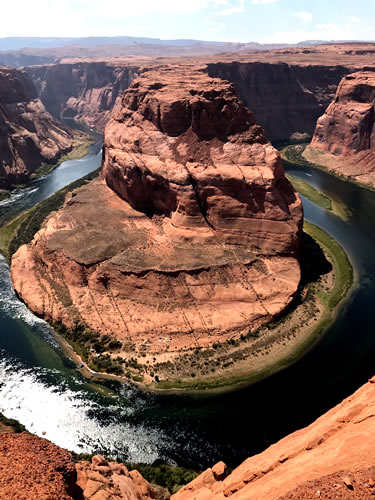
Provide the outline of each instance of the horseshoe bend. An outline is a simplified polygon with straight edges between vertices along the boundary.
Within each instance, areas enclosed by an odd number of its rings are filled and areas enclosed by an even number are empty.
[[[29,244],[21,246],[12,258],[11,274],[16,291],[31,310],[48,320],[72,343],[81,345],[80,354],[93,369],[121,374],[139,374],[133,379],[151,382],[158,372],[157,383],[164,378],[194,377],[199,364],[203,378],[216,371],[208,360],[219,344],[235,344],[248,336],[257,336],[260,326],[275,319],[290,306],[297,294],[301,276],[300,262],[303,216],[301,200],[285,177],[278,151],[270,144],[252,114],[236,96],[230,82],[211,77],[191,65],[164,65],[145,71],[124,93],[121,105],[106,125],[101,176],[70,193],[61,209],[51,214]],[[237,359],[231,355],[228,365],[233,365]]]

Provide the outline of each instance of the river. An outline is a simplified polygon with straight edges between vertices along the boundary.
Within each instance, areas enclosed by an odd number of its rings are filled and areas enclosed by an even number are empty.
[[[133,387],[113,382],[102,385],[90,383],[83,379],[70,360],[65,357],[47,324],[33,315],[17,298],[10,282],[9,269],[4,259],[0,260],[0,410],[8,417],[18,419],[29,431],[46,438],[65,448],[78,452],[100,452],[126,461],[149,463],[158,461],[202,468],[221,460],[234,467],[248,456],[257,453],[287,434],[312,422],[315,418],[350,394],[374,374],[375,339],[374,316],[375,274],[375,194],[317,170],[295,166],[286,168],[291,173],[304,179],[351,210],[350,219],[346,222],[303,198],[306,219],[320,226],[341,243],[352,261],[358,278],[358,286],[340,310],[335,321],[312,349],[294,365],[252,386],[219,395],[155,395],[143,393]],[[65,162],[49,175],[14,193],[11,198],[0,203],[0,223],[49,196],[57,190],[99,167],[101,143],[96,143],[85,158]]]

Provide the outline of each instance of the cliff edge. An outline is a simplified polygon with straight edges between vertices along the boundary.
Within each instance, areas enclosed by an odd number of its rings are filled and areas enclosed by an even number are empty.
[[[375,187],[375,73],[371,71],[360,71],[344,77],[339,86],[334,100],[329,106],[326,111],[318,120],[312,141],[305,151],[304,156],[307,160],[324,166],[333,172],[370,186]]]

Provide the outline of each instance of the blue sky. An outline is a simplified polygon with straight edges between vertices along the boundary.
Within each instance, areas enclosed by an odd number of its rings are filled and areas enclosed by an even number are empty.
[[[269,42],[296,42],[309,39],[335,40],[340,39],[375,40],[375,0],[182,0],[17,0],[3,3],[1,7],[1,21],[0,36],[115,36],[124,35],[154,37],[166,39],[181,38],[246,42],[246,41]]]

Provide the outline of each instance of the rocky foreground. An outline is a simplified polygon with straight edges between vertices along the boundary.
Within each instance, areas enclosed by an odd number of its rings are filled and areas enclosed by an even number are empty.
[[[375,377],[351,396],[319,418],[313,424],[290,435],[268,448],[262,453],[249,458],[238,467],[226,478],[217,474],[217,470],[223,470],[223,464],[219,463],[213,469],[209,469],[174,495],[172,500],[223,500],[229,498],[235,500],[293,500],[304,500],[316,498],[329,499],[367,499],[375,497],[375,450],[373,443],[375,432]]]
[[[109,500],[147,500],[156,498],[154,488],[135,470],[129,472],[124,465],[108,461],[98,455],[93,457],[91,462],[85,461],[75,463],[70,453],[45,440],[29,434],[9,434],[0,434],[0,500],[7,500]]]
[[[370,499],[375,497],[375,450],[373,444],[375,429],[375,377],[352,395],[306,428],[289,435],[259,454],[249,458],[227,476],[225,463],[220,462],[207,470],[170,498],[174,500],[222,500],[230,498],[234,500],[310,500],[314,498],[331,499]],[[75,463],[68,452],[43,439],[25,434],[0,434],[0,499],[9,500],[79,500],[147,500],[155,498],[165,499],[169,497],[167,490],[149,484],[137,470],[129,471],[124,465],[106,461],[102,456],[95,456],[92,460]]]
[[[311,144],[304,152],[304,157],[308,160],[326,167],[333,172],[370,186],[375,187],[375,72],[369,71],[362,71],[353,73],[343,78],[337,90],[336,97],[318,121]]]
[[[144,367],[191,349],[206,347],[244,334],[275,317],[289,305],[295,295],[300,279],[298,256],[303,217],[301,201],[284,175],[279,154],[270,144],[251,113],[236,97],[230,83],[212,78],[190,66],[179,65],[147,72],[132,84],[123,96],[121,108],[106,126],[102,178],[72,193],[61,210],[51,216],[29,245],[21,247],[13,257],[11,271],[16,291],[34,312],[54,322],[62,322],[70,330],[80,323],[103,336],[107,335],[120,341],[115,355],[137,357]]]
[[[14,184],[26,182],[35,171],[44,163],[52,164],[58,160],[62,154],[71,151],[75,139],[81,138],[82,134],[67,128],[58,122],[46,111],[44,106],[38,97],[30,77],[24,72],[8,68],[0,68],[0,188],[7,188]]]

